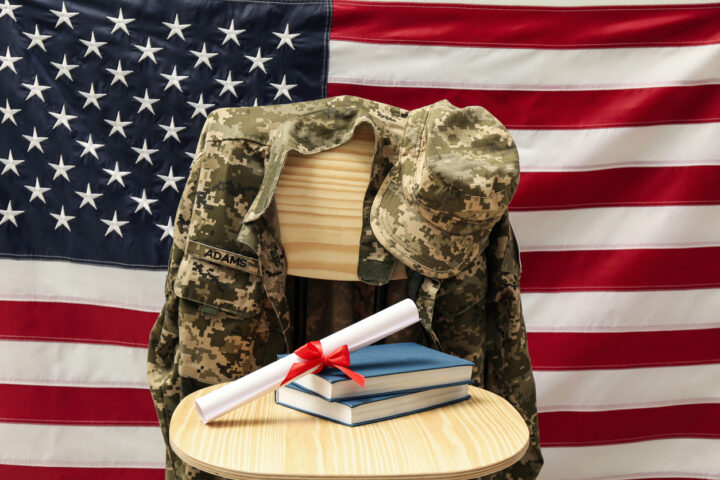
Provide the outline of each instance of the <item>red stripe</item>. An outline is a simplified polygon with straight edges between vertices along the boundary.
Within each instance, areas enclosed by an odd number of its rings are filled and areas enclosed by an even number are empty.
[[[508,128],[529,129],[562,128],[566,129],[710,122],[720,120],[720,85],[709,85],[632,89],[577,91],[468,90],[440,88],[381,87],[375,86],[334,83],[328,83],[328,96],[353,95],[408,109],[416,109],[446,98],[455,106],[483,105]]]
[[[165,469],[131,468],[82,468],[25,466],[17,465],[0,465],[0,478],[11,480],[97,480],[101,478],[105,480],[163,480],[165,476]]]
[[[712,329],[607,333],[543,332],[531,332],[527,334],[530,354],[533,370],[567,370],[652,367],[659,366],[675,366],[720,363],[720,328]]]
[[[692,6],[660,6],[549,8],[523,6],[439,5],[403,3],[363,2],[336,0],[333,4],[333,15],[330,39],[380,43],[445,45],[452,46],[530,48],[582,48],[701,45],[720,42],[720,5]]]
[[[522,269],[521,287],[524,292],[578,291],[605,290],[643,290],[705,288],[720,286],[720,247],[705,247],[684,249],[648,249],[536,252],[525,252],[521,254]]]
[[[0,422],[35,423],[81,425],[117,425],[154,426],[158,425],[158,419],[149,389],[93,388],[0,384]]]
[[[64,341],[112,344],[129,346],[148,347],[149,332],[158,316],[158,312],[148,312],[90,305],[46,302],[24,302],[0,301],[0,339]]]
[[[637,409],[617,410],[594,412],[540,412],[538,421],[541,446],[558,446],[601,445],[668,438],[720,438],[720,422],[711,420],[720,418],[720,404],[699,404]]]
[[[684,205],[720,204],[720,166],[694,166],[690,167],[663,167],[619,168],[581,172],[522,172],[518,188],[510,206],[511,210],[520,211],[596,207],[629,206]]]

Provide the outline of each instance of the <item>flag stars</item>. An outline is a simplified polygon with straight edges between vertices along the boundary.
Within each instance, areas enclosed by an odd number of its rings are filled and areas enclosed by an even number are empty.
[[[174,237],[173,231],[174,227],[171,221],[170,216],[166,225],[158,224],[154,224],[163,231],[160,241],[164,240],[168,236],[172,238]]]
[[[243,81],[233,81],[231,76],[231,72],[228,72],[228,76],[225,80],[219,79],[214,80],[219,83],[224,86],[223,87],[219,95],[220,97],[226,92],[230,92],[233,96],[237,97],[237,94],[235,90],[235,86],[239,84],[243,83]]]
[[[75,193],[81,197],[82,201],[79,207],[80,209],[87,204],[88,205],[92,206],[93,209],[97,210],[97,207],[95,203],[95,199],[100,197],[104,194],[98,193],[92,193],[90,183],[88,183],[87,187],[85,192],[75,191]]]
[[[68,171],[76,167],[73,165],[65,165],[63,160],[63,156],[60,155],[58,164],[49,163],[50,166],[55,170],[54,174],[53,179],[54,180],[61,176],[67,181],[69,182],[70,180],[68,175]]]
[[[82,108],[85,109],[88,105],[92,104],[100,111],[100,107],[98,101],[98,100],[107,95],[104,93],[95,93],[94,88],[94,83],[91,83],[91,89],[87,92],[79,91],[77,92],[86,98],[85,102]]]
[[[34,186],[26,185],[25,184],[25,188],[31,192],[31,196],[29,202],[32,202],[35,198],[39,198],[42,202],[42,203],[46,203],[46,201],[43,194],[50,190],[50,188],[40,186],[38,177],[36,177],[36,181]]]
[[[146,160],[151,166],[152,163],[151,155],[159,151],[158,149],[153,149],[147,148],[147,141],[145,138],[142,148],[135,147],[131,147],[138,155],[136,160],[136,164],[141,162],[142,160]]]
[[[192,106],[194,109],[191,119],[195,117],[196,115],[201,114],[207,119],[207,109],[214,106],[216,104],[207,103],[207,104],[203,102],[203,94],[201,93],[197,102],[192,102],[188,101],[188,104]]]
[[[65,126],[68,131],[73,131],[72,130],[69,124],[69,120],[72,120],[78,117],[74,115],[68,115],[65,111],[66,108],[64,104],[62,108],[59,113],[51,112],[47,112],[56,119],[56,121],[52,128],[53,129],[61,125]]]
[[[106,237],[113,232],[117,233],[121,238],[123,236],[120,228],[130,222],[126,221],[118,221],[117,216],[117,211],[114,211],[113,220],[101,219],[102,222],[109,226],[105,234]]]
[[[200,64],[206,64],[212,71],[212,66],[210,62],[210,59],[218,55],[218,53],[208,53],[206,50],[206,45],[203,41],[202,50],[200,51],[195,51],[191,50],[191,53],[197,57],[198,59],[193,67],[197,69]]]
[[[187,76],[177,75],[176,68],[175,65],[171,74],[167,74],[161,73],[161,75],[168,81],[164,89],[165,90],[174,86],[182,93],[182,89],[179,82],[189,77]]]
[[[74,28],[71,22],[71,18],[79,14],[79,12],[68,12],[66,8],[65,2],[63,0],[62,7],[61,11],[51,9],[50,11],[58,17],[58,19],[55,25],[55,30],[59,27],[61,23],[66,23],[71,29],[75,29]]]
[[[107,42],[99,42],[95,40],[94,30],[91,33],[91,38],[89,41],[87,40],[80,39],[80,42],[84,44],[88,48],[82,58],[87,57],[91,53],[95,53],[100,59],[102,56],[98,48],[107,44]]]
[[[284,45],[288,45],[291,49],[296,50],[292,42],[293,39],[300,35],[299,33],[293,34],[289,33],[289,24],[287,24],[283,33],[277,32],[271,32],[281,40],[276,47],[277,50]]]
[[[151,214],[152,214],[150,207],[150,205],[158,201],[157,199],[148,199],[146,196],[146,192],[144,188],[141,197],[137,197],[131,196],[131,199],[137,202],[138,204],[134,212],[135,213],[139,212],[142,209],[144,209]]]
[[[27,100],[35,96],[39,97],[44,103],[45,101],[44,96],[42,92],[50,88],[49,86],[40,85],[38,82],[38,77],[36,73],[33,84],[22,83],[22,86],[30,90],[25,100]]]
[[[5,123],[5,121],[9,120],[17,126],[17,123],[14,117],[17,113],[21,111],[20,107],[16,109],[11,107],[7,98],[6,100],[5,107],[0,107],[0,111],[4,115],[1,123]]]
[[[122,82],[128,88],[128,84],[125,77],[134,71],[130,70],[122,70],[121,60],[118,60],[118,64],[116,69],[106,68],[109,73],[113,74],[113,78],[110,85],[114,85],[118,81]]]
[[[147,39],[146,45],[144,46],[136,44],[134,46],[142,52],[142,56],[138,59],[138,63],[143,61],[146,58],[150,58],[153,62],[157,64],[154,54],[156,52],[162,50],[162,47],[152,47],[151,42],[149,36]]]
[[[110,175],[107,185],[109,185],[114,182],[118,182],[125,188],[124,180],[123,182],[123,177],[131,173],[128,171],[120,171],[119,169],[118,162],[116,161],[114,170],[106,169],[102,169]]]
[[[36,127],[33,127],[33,135],[22,135],[29,143],[27,153],[34,148],[38,148],[37,149],[44,153],[41,144],[44,141],[48,139],[48,137],[43,137],[37,135]]]
[[[133,18],[124,19],[123,14],[121,7],[117,17],[106,16],[114,25],[111,34],[115,33],[115,31],[119,30],[123,30],[128,36],[130,35],[128,30],[127,25],[136,20]]]
[[[82,157],[89,153],[93,155],[96,159],[100,159],[97,154],[97,149],[104,146],[104,144],[93,143],[91,134],[88,135],[88,140],[84,142],[79,140],[75,141],[84,147],[84,148],[80,156]]]
[[[6,15],[10,18],[17,22],[17,20],[14,14],[14,10],[20,8],[21,5],[14,4],[10,4],[8,0],[4,0],[4,4],[0,5],[0,18]]]
[[[223,46],[230,40],[234,41],[239,47],[240,45],[239,41],[237,36],[242,33],[246,31],[245,29],[234,29],[234,19],[232,19],[230,24],[227,29],[220,27],[217,28],[226,35],[222,43]]]
[[[74,64],[67,64],[67,54],[64,54],[62,63],[50,62],[54,67],[58,69],[58,73],[56,75],[55,79],[57,80],[61,76],[66,76],[72,83],[73,79],[70,72],[80,65]]]
[[[108,136],[112,136],[115,132],[119,132],[124,138],[127,138],[126,133],[125,135],[124,127],[132,123],[131,121],[122,121],[118,110],[115,120],[105,119],[104,121],[109,124],[112,128]]]
[[[153,99],[148,96],[148,90],[146,87],[144,97],[140,97],[134,96],[133,98],[141,104],[139,109],[137,113],[139,113],[146,109],[150,111],[154,115],[156,114],[153,108],[153,104],[159,101],[159,99]]]
[[[5,70],[3,69],[8,68],[17,74],[14,63],[23,57],[19,57],[21,56],[16,57],[12,56],[10,52],[9,45],[6,49],[6,53],[4,56],[0,56],[2,63],[0,66],[0,71]]]
[[[184,29],[188,28],[192,24],[179,24],[179,17],[176,12],[174,23],[166,22],[162,22],[166,27],[170,29],[170,32],[167,37],[168,41],[172,36],[176,35],[179,36],[184,42],[185,38],[183,32]]]
[[[249,72],[251,72],[256,68],[260,68],[264,73],[268,73],[265,69],[264,63],[272,59],[271,57],[262,57],[261,52],[261,48],[259,48],[255,57],[245,55],[245,57],[252,62]]]
[[[64,206],[61,206],[61,210],[59,214],[49,213],[57,222],[55,226],[55,231],[61,226],[65,227],[68,231],[72,231],[69,225],[69,221],[74,219],[76,217],[74,216],[65,215]]]
[[[19,177],[19,173],[17,169],[17,166],[25,162],[25,160],[17,159],[17,160],[13,158],[12,150],[9,150],[8,157],[4,158],[0,158],[0,162],[4,165],[2,172],[0,172],[0,176],[4,175],[7,171],[11,171]]]
[[[168,187],[173,189],[179,193],[178,187],[177,186],[177,182],[185,178],[186,177],[180,176],[174,176],[172,166],[170,166],[169,171],[167,175],[163,175],[159,174],[157,176],[162,179],[164,183],[161,189],[161,192],[168,188]]]
[[[282,83],[278,84],[274,83],[269,83],[278,90],[273,100],[277,99],[281,95],[285,95],[288,99],[292,100],[292,99],[288,91],[297,86],[296,84],[286,84],[286,75],[283,75]]]
[[[31,40],[30,44],[25,48],[28,50],[32,49],[35,46],[39,46],[43,51],[47,51],[46,50],[44,43],[45,40],[51,37],[51,35],[46,35],[40,34],[37,24],[36,23],[34,33],[21,32]]]
[[[171,121],[169,125],[164,125],[160,124],[159,126],[166,131],[166,133],[163,139],[163,142],[167,140],[169,137],[173,137],[177,142],[181,142],[177,134],[181,131],[187,127],[176,127],[174,123],[174,117],[171,116]]]
[[[22,210],[13,210],[11,205],[11,201],[8,201],[8,206],[4,209],[0,209],[0,214],[2,217],[0,220],[0,225],[1,225],[9,221],[10,222],[17,227],[18,225],[15,217],[25,212]]]

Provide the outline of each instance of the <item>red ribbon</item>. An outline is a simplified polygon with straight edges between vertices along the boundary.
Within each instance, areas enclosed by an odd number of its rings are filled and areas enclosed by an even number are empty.
[[[296,355],[306,360],[305,362],[297,362],[293,363],[287,375],[281,383],[281,385],[303,373],[320,365],[323,365],[318,371],[312,373],[318,373],[323,370],[325,366],[334,367],[339,369],[364,388],[365,382],[365,377],[345,367],[350,365],[348,345],[342,345],[328,355],[323,354],[322,346],[321,342],[316,340],[307,343],[293,351]]]

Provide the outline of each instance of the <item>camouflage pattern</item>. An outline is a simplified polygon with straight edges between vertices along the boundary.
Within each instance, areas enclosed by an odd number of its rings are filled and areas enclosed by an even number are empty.
[[[518,286],[520,267],[517,248],[502,199],[492,203],[469,203],[467,208],[493,210],[499,218],[484,230],[484,242],[466,247],[462,240],[455,249],[462,259],[448,258],[454,273],[420,271],[416,261],[405,261],[408,279],[390,281],[398,256],[393,245],[376,236],[371,220],[374,202],[384,189],[400,187],[400,157],[419,143],[428,167],[442,170],[443,154],[424,154],[421,147],[433,143],[434,132],[441,132],[444,144],[459,148],[486,149],[502,162],[511,140],[476,106],[459,115],[442,116],[456,108],[445,100],[411,111],[352,96],[342,96],[291,104],[216,109],[208,115],[177,213],[165,287],[166,301],[150,333],[147,370],[151,391],[166,444],[166,479],[220,479],[183,463],[169,447],[168,426],[173,412],[184,396],[209,385],[234,380],[276,360],[278,354],[291,352],[293,335],[289,312],[293,309],[295,281],[289,278],[273,194],[288,150],[315,153],[349,141],[359,123],[368,122],[375,133],[375,148],[370,181],[365,198],[357,283],[308,279],[307,339],[319,339],[372,314],[375,286],[387,284],[388,305],[409,297],[416,301],[422,321],[384,339],[382,343],[413,341],[474,361],[473,384],[504,396],[524,417],[532,434],[530,448],[518,463],[485,478],[535,480],[544,461],[539,446],[535,389],[527,347]],[[482,172],[470,183],[445,175],[444,180],[466,194],[489,198],[507,182],[496,170]],[[410,226],[403,234],[409,240],[436,234],[437,224],[405,222],[398,209],[394,225]],[[468,118],[483,119],[481,142],[473,146]],[[379,217],[389,221],[388,209],[378,209]],[[428,128],[423,137],[411,132],[415,128]],[[443,259],[448,252],[431,252],[432,257]]]

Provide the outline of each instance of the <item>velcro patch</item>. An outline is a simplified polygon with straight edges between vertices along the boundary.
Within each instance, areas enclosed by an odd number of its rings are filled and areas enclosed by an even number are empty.
[[[259,274],[259,263],[258,258],[250,257],[222,249],[195,241],[189,239],[186,253],[210,262],[255,274]]]

